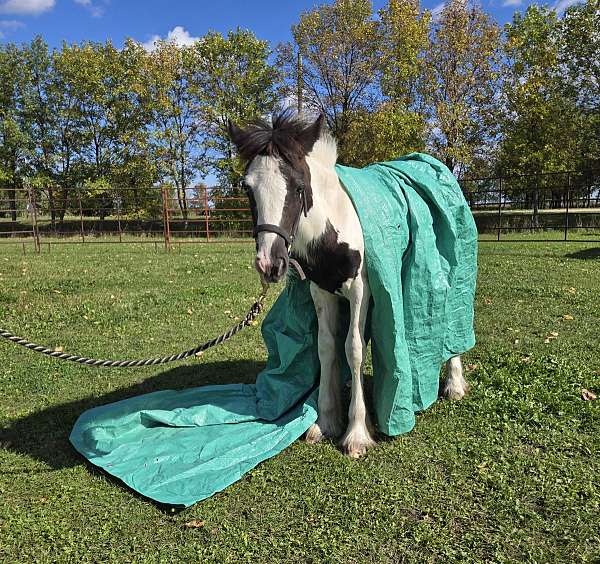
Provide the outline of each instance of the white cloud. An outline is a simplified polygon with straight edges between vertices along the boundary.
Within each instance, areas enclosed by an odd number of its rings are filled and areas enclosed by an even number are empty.
[[[556,11],[557,14],[561,14],[563,12],[568,8],[580,2],[580,0],[560,0],[553,6],[553,10]]]
[[[434,7],[431,11],[432,21],[436,22],[440,19],[441,15],[442,12],[445,6],[445,2],[442,2]]]
[[[9,14],[37,15],[52,9],[55,4],[55,0],[5,0],[0,5],[0,13]]]
[[[504,0],[504,1],[502,4],[503,7],[516,7],[521,5],[522,4],[522,0]]]
[[[0,29],[8,30],[12,31],[25,27],[25,25],[23,22],[15,20],[0,20]]]
[[[91,1],[93,0],[74,0],[75,3],[80,5],[86,8],[90,12],[93,17],[101,17],[104,13],[104,7],[99,6]]]
[[[189,46],[201,38],[190,36],[189,32],[181,26],[177,26],[167,33],[165,40],[168,42],[181,46]],[[156,47],[156,43],[162,39],[159,35],[155,35],[141,45],[148,51],[153,51]]]

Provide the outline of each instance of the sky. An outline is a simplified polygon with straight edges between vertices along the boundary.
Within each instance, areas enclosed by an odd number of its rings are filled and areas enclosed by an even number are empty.
[[[210,30],[224,33],[239,26],[252,31],[260,38],[270,41],[273,46],[290,38],[290,26],[298,21],[300,14],[327,0],[96,0],[0,0],[0,42],[27,42],[37,35],[41,35],[51,47],[59,47],[63,42],[76,43],[86,40],[103,42],[109,38],[118,48],[128,36],[149,47],[155,38],[168,38],[183,44],[188,43]],[[532,0],[480,0],[483,7],[497,21],[502,24],[510,20],[515,10],[525,10]],[[548,5],[561,12],[578,0],[549,0]],[[423,7],[437,13],[444,5],[440,0],[422,0]],[[384,5],[386,0],[374,0],[373,4],[376,9]]]

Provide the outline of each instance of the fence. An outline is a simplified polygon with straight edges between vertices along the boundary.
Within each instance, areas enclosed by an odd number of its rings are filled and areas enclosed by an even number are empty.
[[[148,189],[109,188],[96,195],[77,192],[67,194],[39,192],[29,188],[17,188],[0,195],[0,244],[21,244],[25,253],[26,245],[33,243],[35,250],[39,252],[43,246],[62,244],[123,243],[122,242],[161,245],[168,250],[175,244],[218,241],[247,241],[252,234],[252,220],[247,198],[243,191],[233,188],[226,189],[200,186],[193,189],[193,193],[179,194],[165,187]]]
[[[52,193],[25,187],[0,192],[0,244],[21,244],[24,252],[31,246],[38,252],[45,246],[60,244],[120,243],[125,242],[163,246],[168,250],[175,244],[221,241],[247,241],[252,234],[252,221],[246,195],[241,190],[233,188],[212,188],[200,186],[184,194],[165,187],[144,189],[120,188],[102,190],[95,194],[76,190]],[[474,215],[482,241],[577,241],[600,242],[600,173],[582,172],[563,172],[538,175],[516,175],[504,177],[463,179],[461,185]],[[527,232],[531,236],[514,238],[515,232]]]
[[[588,171],[572,171],[553,173],[514,175],[505,177],[462,179],[461,185],[477,223],[481,241],[577,241],[600,242],[600,172]],[[555,236],[539,238],[531,237],[515,238],[512,234],[525,231],[534,235],[549,231]],[[581,232],[586,232],[588,236],[581,238]]]

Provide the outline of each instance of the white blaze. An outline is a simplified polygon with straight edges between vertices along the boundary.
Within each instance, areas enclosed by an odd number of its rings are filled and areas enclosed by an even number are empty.
[[[246,183],[251,187],[256,202],[257,212],[257,224],[270,224],[279,225],[283,214],[287,188],[286,182],[281,172],[278,159],[268,156],[257,156],[251,164],[245,177]],[[257,239],[258,245],[257,261],[270,262],[270,253],[272,245],[277,238],[277,234],[266,232],[260,232]]]

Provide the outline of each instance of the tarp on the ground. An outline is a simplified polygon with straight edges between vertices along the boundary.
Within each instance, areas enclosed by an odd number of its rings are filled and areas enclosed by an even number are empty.
[[[357,169],[337,165],[337,172],[358,213],[365,241],[365,253],[372,298],[368,331],[372,342],[374,410],[379,431],[392,436],[410,431],[415,425],[415,413],[425,409],[437,399],[440,367],[449,358],[474,346],[473,305],[476,276],[476,231],[474,220],[455,178],[443,164],[429,156],[415,152],[397,160]],[[267,364],[254,385],[236,384],[160,391],[94,408],[79,416],[69,440],[82,455],[144,496],[165,504],[188,506],[229,486],[261,461],[277,454],[303,434],[316,419],[319,371],[317,347],[317,319],[307,283],[291,277],[262,324],[262,333],[268,352]]]

